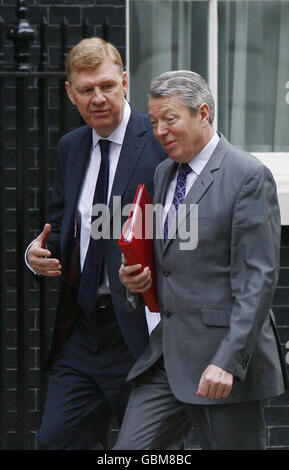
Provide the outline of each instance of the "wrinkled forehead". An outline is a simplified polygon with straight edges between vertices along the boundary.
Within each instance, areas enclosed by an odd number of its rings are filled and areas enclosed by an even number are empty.
[[[110,58],[106,58],[98,64],[93,66],[87,67],[82,66],[74,67],[71,72],[70,77],[70,81],[71,83],[82,80],[89,81],[93,81],[99,79],[115,79],[119,81],[123,78],[124,73],[120,69],[118,65],[112,62]]]
[[[187,107],[183,104],[179,96],[175,94],[170,95],[158,97],[150,97],[148,103],[148,114],[153,117],[155,116],[159,116],[167,114],[171,112],[175,112],[179,113],[186,112]]]

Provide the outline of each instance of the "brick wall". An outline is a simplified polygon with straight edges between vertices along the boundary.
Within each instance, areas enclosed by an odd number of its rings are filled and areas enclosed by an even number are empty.
[[[280,272],[278,284],[274,298],[273,305],[273,309],[275,316],[279,335],[283,348],[284,355],[287,360],[287,364],[289,364],[289,226],[283,226],[282,231],[280,259]],[[274,449],[284,449],[289,450],[289,392],[279,397],[272,399],[266,408],[267,440],[268,447]]]
[[[2,222],[4,254],[2,256],[1,286],[2,290],[1,305],[1,322],[2,330],[1,355],[2,371],[1,375],[2,395],[2,411],[0,430],[0,448],[5,449],[35,449],[35,432],[39,426],[41,404],[43,400],[43,376],[40,371],[40,332],[39,327],[42,313],[39,304],[39,287],[29,278],[28,282],[27,315],[27,346],[25,395],[19,397],[17,390],[19,383],[17,379],[18,366],[17,345],[18,322],[16,297],[17,293],[16,273],[18,268],[15,250],[16,240],[16,169],[15,146],[15,89],[12,81],[7,88],[5,115],[5,150],[3,162],[4,170],[1,181],[5,186]],[[72,46],[82,38],[82,23],[86,17],[91,27],[91,34],[101,35],[103,23],[107,17],[109,24],[108,39],[118,47],[125,61],[125,2],[121,0],[78,1],[74,0],[61,1],[29,0],[25,3],[29,9],[28,19],[39,34],[39,25],[43,17],[47,18],[49,29],[48,61],[51,68],[58,66],[60,59],[60,25],[64,15],[68,20],[69,39],[68,46]],[[31,95],[29,122],[30,127],[29,168],[28,194],[29,200],[29,240],[39,231],[43,222],[39,218],[39,169],[41,165],[41,157],[37,143],[38,126],[37,83],[33,80],[30,85]],[[278,328],[285,354],[289,335],[289,227],[282,227],[281,267],[279,282],[274,301],[274,307]],[[281,397],[272,399],[266,409],[267,441],[269,448],[289,449],[289,398],[287,394]],[[57,124],[58,114],[58,95],[56,83],[52,83],[49,90],[49,154],[50,184],[53,179],[56,146],[59,137]],[[0,12],[5,24],[5,35],[16,20],[14,0],[0,0]],[[51,280],[47,283],[47,311],[48,327],[52,329],[57,291],[56,283]],[[18,434],[17,407],[20,400],[25,400],[29,430],[24,437]],[[13,45],[6,40],[4,50],[6,63],[13,64]],[[37,40],[31,45],[31,59],[34,66],[39,61],[39,46]],[[193,429],[186,442],[186,448],[198,448],[198,443]],[[71,108],[70,128],[78,125],[78,118]],[[117,430],[114,426],[110,437],[113,443],[117,434]]]

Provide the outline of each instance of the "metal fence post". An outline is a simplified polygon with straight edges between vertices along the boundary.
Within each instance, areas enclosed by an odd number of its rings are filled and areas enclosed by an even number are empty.
[[[1,278],[0,295],[0,307],[1,311],[0,320],[0,329],[2,333],[0,336],[0,370],[4,371],[4,362],[3,358],[4,354],[3,325],[4,327],[3,316],[5,309],[4,301],[5,297],[4,292],[6,286],[4,282],[4,255],[5,251],[4,246],[4,233],[5,227],[4,222],[5,218],[3,213],[5,205],[5,162],[4,125],[4,88],[5,78],[0,76],[0,205],[1,209],[0,218],[1,229],[0,234],[0,269],[2,280]],[[4,425],[5,421],[4,400],[4,388],[3,379],[0,382],[0,421],[3,423],[0,430],[0,447],[4,440]],[[4,59],[3,49],[4,27],[4,23],[2,17],[0,17],[0,71],[2,71]]]
[[[68,128],[68,100],[66,94],[65,79],[65,78],[60,78],[59,83],[59,138],[63,136],[67,132]],[[60,58],[59,69],[65,72],[65,63],[67,54],[68,34],[68,25],[66,17],[63,17],[60,27],[61,45],[61,51]]]
[[[16,276],[17,294],[17,366],[18,370],[17,379],[17,413],[18,435],[18,448],[27,448],[29,439],[29,423],[27,405],[28,401],[29,341],[29,311],[27,298],[29,289],[28,278],[24,262],[24,252],[28,242],[28,216],[29,204],[28,199],[29,181],[29,74],[30,68],[29,57],[30,43],[35,37],[35,33],[26,18],[27,10],[24,0],[18,0],[16,10],[18,21],[17,25],[8,33],[8,38],[14,42],[16,69],[24,74],[16,77],[16,158],[17,172],[16,181],[17,185],[16,190],[16,239],[17,243],[16,254],[17,272]]]
[[[18,71],[28,71],[32,68],[29,63],[29,59],[30,43],[35,39],[36,35],[35,31],[30,25],[26,18],[27,14],[27,9],[25,0],[17,0],[16,13],[18,20],[16,26],[9,31],[8,35],[8,39],[14,42],[15,53],[14,58],[16,62]]]
[[[38,200],[39,208],[39,218],[40,228],[47,220],[49,189],[49,125],[48,108],[49,94],[48,85],[49,79],[45,76],[39,76],[38,81],[38,86],[39,90],[38,97],[39,102],[38,117],[39,141],[38,157],[39,173],[39,196]],[[39,344],[40,348],[39,355],[40,364],[43,364],[49,348],[49,310],[48,305],[49,291],[47,282],[41,282],[39,288],[40,297],[39,298],[39,321],[40,339]],[[40,32],[39,36],[40,42],[40,60],[39,69],[41,73],[47,71],[48,65],[48,49],[47,32],[48,26],[46,18],[43,18],[40,27]],[[41,414],[42,414],[45,400],[45,396],[47,384],[47,374],[40,369],[40,383],[39,402]]]

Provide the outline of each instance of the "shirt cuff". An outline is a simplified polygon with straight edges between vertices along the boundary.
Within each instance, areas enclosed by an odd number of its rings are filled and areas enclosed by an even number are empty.
[[[28,245],[28,246],[25,252],[24,257],[25,263],[28,268],[33,274],[38,276],[38,273],[35,272],[29,264],[27,259],[27,255],[28,251],[33,243],[34,243],[35,239]]]

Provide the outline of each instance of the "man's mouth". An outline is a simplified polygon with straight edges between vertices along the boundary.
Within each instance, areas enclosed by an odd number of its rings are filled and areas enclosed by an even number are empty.
[[[163,145],[165,148],[165,149],[169,151],[170,150],[173,148],[176,142],[175,140],[171,141],[167,141],[163,143]]]
[[[95,109],[91,110],[91,113],[96,116],[102,117],[108,115],[110,111],[107,109]]]

